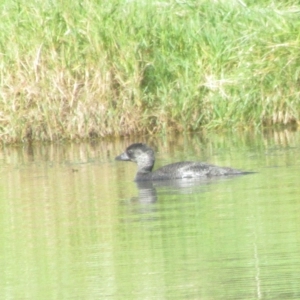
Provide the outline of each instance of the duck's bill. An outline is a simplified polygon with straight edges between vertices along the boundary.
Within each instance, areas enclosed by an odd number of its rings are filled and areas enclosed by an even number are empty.
[[[122,161],[129,161],[130,159],[126,152],[125,152],[121,154],[115,158],[115,160]]]

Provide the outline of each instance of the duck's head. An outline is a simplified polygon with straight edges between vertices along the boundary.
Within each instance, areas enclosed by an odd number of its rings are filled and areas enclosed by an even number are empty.
[[[135,143],[126,148],[125,152],[124,152],[115,158],[116,160],[121,161],[131,161],[137,163],[138,167],[138,172],[142,172],[144,173],[151,172],[152,169],[155,161],[155,158],[154,151],[149,147],[145,144],[141,143]]]

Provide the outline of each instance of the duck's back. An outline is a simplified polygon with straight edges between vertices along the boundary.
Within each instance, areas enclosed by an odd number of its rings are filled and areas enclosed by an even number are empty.
[[[168,180],[184,178],[199,178],[219,176],[224,176],[244,174],[249,173],[227,167],[220,167],[213,165],[201,162],[187,162],[179,162],[167,165],[160,168],[155,171],[151,173],[152,180]]]

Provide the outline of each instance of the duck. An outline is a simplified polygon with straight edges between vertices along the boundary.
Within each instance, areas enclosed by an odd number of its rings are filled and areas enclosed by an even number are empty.
[[[115,160],[120,161],[131,161],[137,163],[137,172],[134,181],[138,182],[145,181],[152,181],[173,180],[191,178],[208,178],[224,176],[241,175],[249,174],[253,172],[244,171],[227,167],[220,167],[212,164],[196,161],[182,161],[166,165],[152,172],[155,161],[155,154],[153,149],[144,143],[135,143],[128,146],[123,153],[115,157]]]

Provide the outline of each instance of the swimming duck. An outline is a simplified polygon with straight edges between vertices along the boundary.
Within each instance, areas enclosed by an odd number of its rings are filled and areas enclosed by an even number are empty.
[[[155,161],[155,157],[153,149],[142,143],[134,143],[128,147],[124,152],[115,158],[118,161],[131,161],[137,163],[138,168],[135,181],[146,181],[153,180],[151,181],[168,180],[191,178],[207,178],[219,176],[240,175],[252,173],[227,167],[221,167],[202,162],[193,162],[189,161],[173,163],[162,167],[152,172]]]

